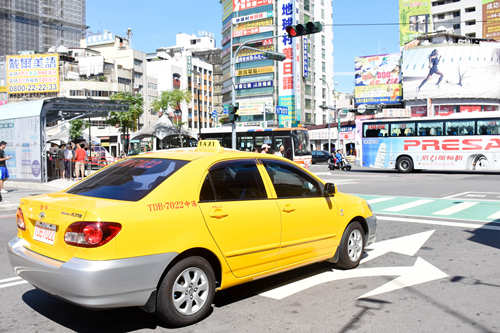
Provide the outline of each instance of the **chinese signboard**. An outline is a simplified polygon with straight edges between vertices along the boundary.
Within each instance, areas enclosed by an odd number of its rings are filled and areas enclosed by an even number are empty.
[[[493,39],[500,40],[500,0],[483,0],[483,38],[489,38]]]
[[[274,28],[271,26],[268,26],[264,27],[256,27],[243,30],[235,30],[233,33],[233,37],[239,37],[252,35],[261,33],[273,31]]]
[[[237,90],[246,89],[261,88],[268,87],[272,87],[273,85],[273,80],[269,80],[267,81],[261,81],[255,82],[241,83],[237,84],[235,88]]]
[[[233,18],[233,23],[236,24],[245,23],[268,18],[272,18],[274,14],[270,11],[271,12],[264,12],[243,16],[241,16]],[[271,23],[269,24],[272,24],[272,20]]]
[[[394,104],[401,103],[402,99],[402,92],[400,76],[400,55],[399,54],[388,54],[359,57],[355,58],[355,104]]]
[[[250,98],[244,98],[238,99],[239,105],[238,115],[242,116],[245,115],[262,115],[267,105],[273,105],[273,97],[266,97],[258,98],[252,97]]]
[[[239,11],[258,7],[268,5],[272,5],[274,0],[233,0],[233,11],[235,12]]]
[[[34,93],[38,93],[59,92],[59,58],[58,54],[33,54],[31,55],[18,55],[6,57],[6,66],[8,94]]]
[[[269,73],[274,72],[274,67],[272,66],[265,66],[263,67],[253,68],[238,70],[236,74],[237,76],[256,75],[254,74]]]
[[[431,0],[399,0],[400,30],[400,45],[404,45],[414,39],[418,36],[432,31]]]

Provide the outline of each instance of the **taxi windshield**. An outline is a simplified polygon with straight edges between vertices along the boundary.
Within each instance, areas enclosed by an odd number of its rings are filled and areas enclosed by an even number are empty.
[[[89,178],[67,191],[67,193],[100,198],[129,201],[138,201],[147,195],[165,180],[188,162],[180,160],[143,158],[132,158],[117,163]]]

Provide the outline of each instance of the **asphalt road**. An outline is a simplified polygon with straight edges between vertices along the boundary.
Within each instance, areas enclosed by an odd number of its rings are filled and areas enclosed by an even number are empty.
[[[213,313],[200,323],[177,331],[182,332],[404,332],[500,332],[500,308],[497,303],[500,292],[500,216],[495,215],[500,207],[500,178],[498,174],[422,172],[408,175],[370,170],[354,170],[350,172],[329,172],[325,165],[315,165],[311,169],[325,180],[336,183],[340,191],[359,194],[367,198],[380,218],[377,233],[377,243],[370,249],[359,268],[349,271],[336,271],[327,263],[316,264],[227,290],[217,294]],[[26,284],[9,285],[13,282],[5,279],[15,277],[6,258],[5,245],[0,250],[0,332],[64,332],[68,331],[111,332],[166,330],[154,317],[136,308],[100,311],[92,311],[68,304]],[[0,202],[0,243],[4,244],[15,235],[15,207],[3,206]],[[14,202],[31,191],[14,191],[4,196],[8,202]]]

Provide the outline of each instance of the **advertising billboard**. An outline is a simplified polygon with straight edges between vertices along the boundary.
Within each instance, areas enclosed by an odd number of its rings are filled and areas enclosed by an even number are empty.
[[[500,0],[482,0],[483,12],[483,38],[489,38],[497,40],[500,40]]]
[[[447,98],[498,98],[500,94],[500,46],[495,43],[487,43],[478,45],[458,45],[432,46],[403,50],[402,70],[404,99]]]
[[[5,152],[6,156],[13,156],[6,163],[9,173],[10,179],[31,180],[41,181],[41,169],[40,154],[41,150],[40,135],[40,117],[30,117],[28,118],[21,118],[4,120],[0,120],[0,138],[8,143]]]
[[[359,57],[355,58],[355,104],[397,104],[402,102],[402,96],[400,74],[400,56],[398,52],[397,54],[388,54]]]
[[[38,93],[59,92],[59,54],[29,54],[27,55],[14,55],[6,57],[6,67],[8,94]]]
[[[233,11],[235,12],[243,10],[250,9],[262,6],[268,5],[272,5],[274,1],[275,0],[233,0]]]
[[[400,45],[404,45],[418,36],[432,31],[431,0],[399,0]]]
[[[266,97],[258,98],[252,97],[254,98],[244,98],[238,99],[239,105],[238,115],[242,116],[253,115],[262,115],[266,107],[272,107],[273,103],[273,97]]]

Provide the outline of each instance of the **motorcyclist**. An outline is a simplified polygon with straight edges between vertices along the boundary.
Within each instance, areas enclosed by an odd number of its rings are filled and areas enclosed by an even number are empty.
[[[336,165],[338,168],[342,168],[344,164],[344,158],[342,154],[340,149],[338,149],[336,155],[335,153]]]

